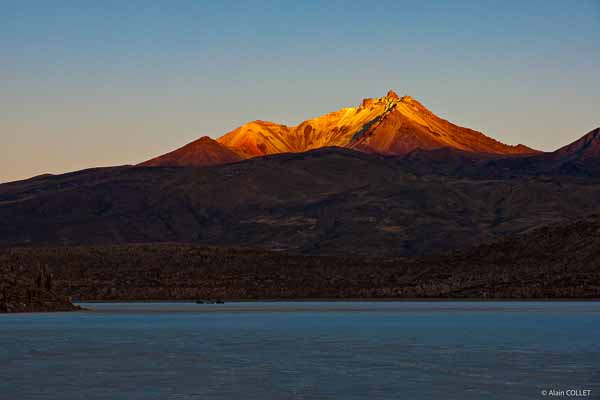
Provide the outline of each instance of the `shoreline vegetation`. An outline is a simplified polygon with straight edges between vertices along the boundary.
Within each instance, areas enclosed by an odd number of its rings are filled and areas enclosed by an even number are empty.
[[[65,247],[25,247],[0,249],[0,269],[1,273],[0,306],[1,311],[59,311],[76,309],[68,299],[77,302],[102,301],[192,301],[212,299],[256,301],[345,300],[551,300],[598,300],[600,295],[600,222],[597,217],[588,217],[571,223],[550,225],[523,235],[512,236],[505,240],[439,256],[403,258],[368,258],[357,256],[309,256],[252,249],[209,247],[190,244],[139,244]]]

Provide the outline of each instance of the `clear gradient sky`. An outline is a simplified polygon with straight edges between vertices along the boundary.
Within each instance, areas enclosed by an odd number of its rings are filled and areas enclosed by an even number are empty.
[[[292,125],[310,117],[359,103],[363,97],[380,97],[389,89],[414,97],[437,114],[457,124],[480,130],[508,144],[522,143],[543,150],[553,150],[600,126],[600,0],[480,1],[263,1],[241,2],[217,1],[55,1],[0,0],[0,182],[91,167],[136,163],[171,150],[204,135],[216,137],[250,120],[265,119]]]

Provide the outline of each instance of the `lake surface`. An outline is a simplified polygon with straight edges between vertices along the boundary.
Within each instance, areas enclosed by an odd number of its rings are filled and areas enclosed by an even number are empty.
[[[0,399],[39,399],[118,399],[137,400],[166,399],[344,399],[537,399],[562,396],[542,396],[542,390],[591,390],[589,398],[600,398],[600,302],[249,302],[208,305],[188,303],[102,303],[80,304],[93,311],[69,313],[0,315]]]

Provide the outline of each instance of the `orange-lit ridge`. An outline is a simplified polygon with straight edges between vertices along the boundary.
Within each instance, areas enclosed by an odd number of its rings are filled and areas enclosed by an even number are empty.
[[[204,137],[170,153],[148,161],[142,164],[148,166],[210,165],[227,163],[258,156],[288,152],[301,152],[323,147],[335,146],[353,149],[365,152],[389,155],[404,155],[416,149],[434,149],[448,147],[464,151],[499,154],[522,154],[537,152],[523,145],[512,146],[504,144],[479,132],[458,126],[438,117],[410,96],[400,97],[391,89],[386,95],[380,98],[365,98],[359,106],[346,108],[305,121],[293,127],[266,121],[257,120],[246,124],[214,140]]]

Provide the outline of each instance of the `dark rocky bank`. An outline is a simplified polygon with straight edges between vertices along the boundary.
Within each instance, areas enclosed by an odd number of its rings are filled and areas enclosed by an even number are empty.
[[[564,224],[552,225],[498,242],[435,257],[383,258],[290,255],[280,252],[225,248],[213,248],[181,244],[154,244],[29,248],[0,249],[0,264],[5,265],[45,265],[53,276],[56,290],[77,300],[160,300],[235,299],[402,298],[444,298],[515,299],[600,298],[600,220],[595,216]],[[32,281],[25,287],[52,294]],[[27,298],[29,291],[21,290],[18,298]]]
[[[36,265],[34,263],[20,264],[11,262],[8,260],[4,259],[0,266],[0,313],[27,312],[70,311],[79,310],[80,308],[72,304],[70,300],[64,295],[62,289],[57,291],[54,286],[53,275],[47,268]]]

